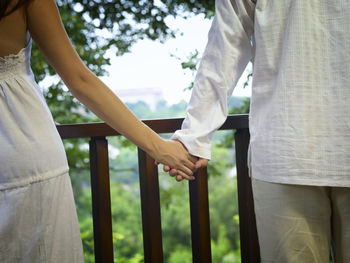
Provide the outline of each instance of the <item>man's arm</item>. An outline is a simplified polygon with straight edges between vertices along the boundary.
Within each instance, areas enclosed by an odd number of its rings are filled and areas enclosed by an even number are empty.
[[[206,159],[210,159],[211,138],[213,134],[223,123],[227,116],[227,102],[232,93],[235,86],[249,61],[253,56],[252,38],[254,26],[254,20],[255,4],[250,0],[217,0],[216,5],[216,14],[208,36],[208,42],[195,80],[194,87],[188,108],[186,117],[182,125],[182,129],[176,132],[172,138],[181,141],[192,155]]]
[[[198,168],[206,166],[210,158],[211,144],[211,139],[213,134],[223,123],[227,117],[227,102],[247,64],[253,56],[252,38],[254,27],[255,0],[217,0],[216,5],[216,14],[208,36],[208,42],[195,80],[194,87],[188,108],[186,117],[182,125],[182,129],[177,131],[173,136],[172,139],[181,141],[192,155],[199,157],[195,167]],[[163,169],[172,176],[176,176],[176,181],[181,181],[183,178],[177,170],[165,165]]]

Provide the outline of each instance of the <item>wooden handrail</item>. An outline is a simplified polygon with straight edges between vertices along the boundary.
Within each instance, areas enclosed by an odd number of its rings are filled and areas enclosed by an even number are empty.
[[[57,128],[60,134],[62,139],[77,138],[102,137],[109,136],[116,136],[120,135],[119,133],[105,123],[84,123],[82,124],[65,124],[57,125]],[[181,125],[183,121],[183,118],[173,118],[171,119],[166,119],[144,120],[143,122],[153,130],[157,133],[172,133],[181,128]],[[248,128],[248,115],[244,114],[239,115],[230,115],[220,129],[221,130],[232,130],[237,129]]]
[[[94,228],[95,256],[96,262],[108,263],[113,261],[112,225],[111,218],[107,141],[105,136],[116,136],[121,135],[105,123],[88,123],[84,124],[78,124],[56,125],[62,139],[75,138],[91,138],[90,145],[90,162]],[[237,130],[235,135],[238,193],[240,227],[241,255],[243,263],[255,263],[260,262],[258,239],[257,238],[251,183],[248,173],[247,156],[249,142],[248,115],[230,115],[219,130]],[[158,178],[158,171],[153,164],[154,160],[139,148],[138,160],[139,164],[141,201],[145,263],[163,263],[163,258],[160,205]],[[199,171],[196,180],[189,182],[192,245],[193,263],[211,263],[210,230],[207,172],[206,168]],[[172,133],[181,128],[183,118],[173,118],[175,119],[145,120],[145,124],[158,133]]]

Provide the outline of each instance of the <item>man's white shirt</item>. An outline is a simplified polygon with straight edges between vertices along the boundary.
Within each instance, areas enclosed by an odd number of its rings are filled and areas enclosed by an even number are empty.
[[[181,129],[174,134],[173,138],[182,141],[192,155],[210,159],[211,138],[213,134],[225,121],[227,114],[227,102],[248,62],[253,60],[253,78],[249,125],[251,137],[250,143],[251,153],[251,173],[254,178],[265,181],[281,183],[311,185],[343,186],[350,187],[350,1],[344,0],[331,1],[327,0],[258,0],[256,5],[250,0],[217,0],[215,17],[209,33],[207,46],[200,64],[186,117]]]

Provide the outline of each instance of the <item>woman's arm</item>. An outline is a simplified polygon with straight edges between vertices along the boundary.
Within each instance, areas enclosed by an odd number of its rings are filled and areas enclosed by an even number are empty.
[[[107,86],[94,75],[84,64],[73,47],[65,31],[56,5],[54,0],[33,0],[27,8],[27,15],[28,27],[32,37],[49,62],[61,77],[73,95],[104,121],[131,141],[142,149],[149,153],[158,162],[175,167],[184,172],[188,180],[194,169],[193,158],[179,142],[169,141],[165,141],[140,121],[134,115]]]

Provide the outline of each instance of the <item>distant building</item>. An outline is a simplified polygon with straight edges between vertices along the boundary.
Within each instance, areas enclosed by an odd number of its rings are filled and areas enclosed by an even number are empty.
[[[152,110],[154,110],[158,101],[164,99],[162,90],[158,88],[142,88],[138,89],[124,89],[114,90],[114,91],[117,95],[123,102],[127,102],[134,103],[140,101],[142,101],[146,103],[150,106]]]

